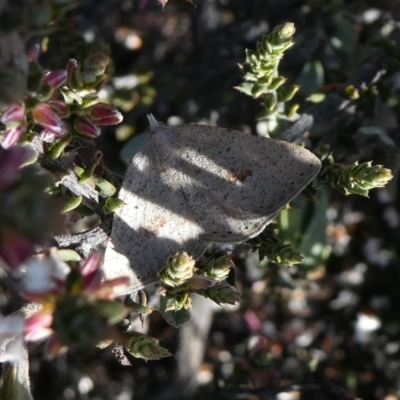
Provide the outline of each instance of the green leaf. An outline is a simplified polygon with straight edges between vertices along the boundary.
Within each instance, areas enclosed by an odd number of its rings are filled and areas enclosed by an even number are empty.
[[[295,84],[302,86],[300,88],[300,92],[306,95],[309,95],[319,90],[323,86],[324,82],[324,72],[322,64],[319,60],[315,60],[305,64]]]
[[[329,255],[329,247],[326,243],[326,224],[327,226],[326,212],[329,205],[329,190],[322,186],[318,194],[318,200],[312,203],[304,196],[299,196],[292,204],[292,208],[283,210],[279,213],[278,218],[281,236],[284,241],[288,242],[304,256],[303,263],[309,267],[314,267],[325,261]]]
[[[190,320],[191,314],[190,310],[187,310],[183,308],[181,310],[174,312],[176,311],[165,311],[167,307],[167,297],[165,296],[161,296],[160,299],[160,308],[159,310],[167,322],[172,326],[176,328],[180,327],[182,325],[188,321]]]

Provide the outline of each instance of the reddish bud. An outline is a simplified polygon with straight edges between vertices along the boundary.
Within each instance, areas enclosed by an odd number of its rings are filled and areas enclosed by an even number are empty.
[[[100,269],[102,258],[101,253],[97,251],[93,251],[85,260],[81,266],[80,267],[80,271],[84,277],[85,276]]]
[[[84,281],[85,290],[91,291],[96,290],[100,286],[102,275],[101,271],[100,266],[102,259],[100,252],[96,251],[90,254],[83,263],[80,268]]]
[[[26,147],[14,146],[16,147],[11,148],[0,153],[0,190],[5,188],[16,180],[19,173],[19,168],[28,161],[34,157],[35,153],[34,151]]]
[[[70,115],[70,110],[68,106],[64,101],[58,100],[51,100],[46,104],[49,104],[52,109],[62,118],[68,118]]]
[[[34,245],[27,239],[18,233],[6,228],[0,231],[0,258],[12,269],[16,268],[29,257],[31,256],[34,250]]]
[[[94,169],[94,175],[101,177],[102,176],[104,172],[103,153],[100,151],[96,151],[93,157],[92,162],[95,162],[96,164],[95,168]]]
[[[79,167],[84,168],[85,166],[83,159],[81,155],[77,153],[75,153],[73,161],[74,165]]]
[[[113,299],[126,293],[129,288],[131,284],[130,278],[126,277],[119,277],[113,279],[102,282],[100,286],[96,291],[96,297],[107,300],[108,299]]]
[[[40,44],[36,44],[28,51],[27,58],[29,62],[37,62],[41,51]]]
[[[70,59],[67,64],[66,67],[66,69],[68,77],[70,77],[73,71],[78,68],[78,61],[75,59]]]
[[[53,132],[57,137],[61,137],[65,135],[68,131],[67,127],[61,119],[52,109],[49,105],[45,103],[41,103],[34,108],[32,112],[32,116],[36,123],[45,129]]]
[[[19,141],[22,137],[26,131],[26,124],[20,124],[19,126],[10,128],[5,131],[2,140],[1,144],[4,149],[7,149],[11,147]]]
[[[188,287],[192,289],[203,289],[219,285],[221,283],[215,279],[195,274],[187,283]]]
[[[48,71],[45,75],[43,82],[45,84],[46,84],[55,89],[60,87],[64,85],[66,83],[68,76],[68,74],[66,70],[58,70],[56,71]]]
[[[98,126],[105,125],[114,125],[120,123],[123,119],[122,115],[116,108],[105,103],[98,103],[86,109],[89,117],[94,125]]]
[[[15,104],[8,108],[3,112],[1,117],[0,119],[3,124],[8,124],[6,123],[12,122],[19,121],[23,119],[25,115],[25,103],[21,102],[22,103]]]
[[[78,117],[74,122],[73,126],[76,131],[82,135],[94,138],[100,135],[101,132],[99,128],[94,125],[89,118],[85,117]]]

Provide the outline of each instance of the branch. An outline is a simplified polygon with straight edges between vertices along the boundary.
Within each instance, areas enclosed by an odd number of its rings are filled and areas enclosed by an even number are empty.
[[[77,176],[73,171],[65,162],[60,159],[52,160],[47,157],[44,152],[43,144],[37,136],[30,144],[38,154],[38,162],[42,168],[56,174],[62,174],[61,180],[60,178],[57,184],[67,188],[72,194],[83,197],[83,204],[90,208],[94,213],[98,215],[102,222],[97,226],[80,233],[69,235],[61,235],[54,238],[59,248],[76,250],[82,257],[87,257],[91,250],[95,248],[107,239],[111,232],[112,220],[112,215],[104,213],[101,206],[101,194],[87,183],[80,183]]]
[[[105,214],[104,213],[101,208],[99,196],[101,194],[87,183],[80,183],[76,175],[66,163],[60,159],[51,160],[47,157],[44,152],[43,144],[39,138],[35,137],[30,144],[33,149],[38,153],[38,161],[41,167],[57,175],[61,173],[63,175],[58,182],[58,184],[63,186],[69,190],[75,195],[82,196],[84,204],[94,212],[101,217]]]
[[[95,248],[107,239],[111,233],[112,221],[112,215],[110,214],[105,216],[101,224],[85,231],[80,233],[69,235],[65,235],[55,236],[54,239],[58,247],[64,249],[74,249],[81,255],[85,258],[88,256],[91,250]]]

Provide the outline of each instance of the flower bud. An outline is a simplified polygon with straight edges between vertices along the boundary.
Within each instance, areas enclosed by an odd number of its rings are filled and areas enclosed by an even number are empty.
[[[97,103],[87,108],[87,114],[90,119],[94,125],[98,126],[103,125],[114,125],[120,123],[123,119],[122,115],[116,108],[105,103]]]
[[[13,127],[9,129],[8,129],[4,132],[1,144],[4,149],[7,149],[11,147],[19,141],[23,136],[26,131],[26,124],[20,124],[19,126]]]
[[[126,347],[127,351],[134,356],[140,358],[147,360],[157,360],[166,357],[171,356],[171,354],[168,350],[164,348],[159,345],[159,341],[154,338],[138,332],[134,332],[131,338],[127,340]]]
[[[79,133],[85,136],[89,137],[94,138],[100,135],[101,131],[99,128],[94,125],[88,117],[79,117],[77,118],[76,118],[73,124],[73,128]]]
[[[84,286],[86,290],[90,291],[98,289],[100,285],[102,277],[102,272],[100,266],[102,259],[101,253],[97,251],[93,251],[85,260],[81,266],[80,271],[83,277],[84,282]]]
[[[1,118],[0,119],[3,124],[7,124],[11,122],[21,121],[24,118],[25,114],[25,104],[26,103],[22,102],[13,105],[5,110],[2,114]]]
[[[34,244],[30,241],[20,234],[4,227],[0,232],[0,257],[8,267],[12,269],[16,268],[32,254],[34,249]]]
[[[55,113],[49,105],[45,103],[40,103],[33,109],[32,114],[33,118],[37,124],[48,130],[52,131],[57,137],[61,137],[65,135],[68,130],[66,126],[59,116]]]
[[[40,44],[36,44],[28,51],[27,58],[29,62],[37,62],[41,52],[41,49]]]
[[[12,148],[4,151],[0,153],[0,171],[3,171],[0,175],[0,189],[4,189],[11,184],[15,182],[19,174],[19,169],[37,156],[37,154],[31,149],[27,147],[17,146]]]
[[[70,59],[67,64],[66,67],[66,69],[68,77],[70,77],[73,71],[78,68],[79,65],[77,60],[75,59]]]
[[[195,274],[187,283],[187,288],[190,290],[196,290],[208,288],[217,285],[221,283],[218,280],[201,275]]]
[[[174,256],[168,258],[166,265],[160,270],[158,274],[161,280],[164,284],[168,286],[173,287],[181,285],[189,280],[194,275],[195,269],[195,260],[185,252],[181,253],[177,252]]]
[[[45,75],[44,80],[43,78],[43,83],[48,85],[54,89],[58,88],[62,86],[66,83],[68,76],[68,74],[66,70],[59,70],[55,71],[48,71]]]
[[[231,257],[227,256],[222,256],[215,260],[211,260],[207,265],[205,269],[200,271],[201,273],[208,277],[221,281],[225,280],[228,277],[232,263]]]
[[[68,118],[70,115],[70,111],[68,106],[64,101],[58,100],[51,100],[46,103],[56,112],[56,114],[61,118]]]

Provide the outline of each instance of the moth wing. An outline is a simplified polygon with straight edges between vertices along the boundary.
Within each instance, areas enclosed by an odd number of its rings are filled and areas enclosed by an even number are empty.
[[[179,251],[185,251],[196,259],[204,252],[205,246],[199,239],[200,234],[198,226],[190,215],[186,202],[181,191],[176,190],[177,181],[178,177],[171,177],[162,171],[165,167],[160,162],[160,158],[150,137],[141,151],[135,155],[127,171],[119,197],[126,204],[115,212],[110,242],[107,247],[103,267],[104,275],[107,280],[120,276],[129,276],[132,283],[131,291],[137,291],[158,280],[157,274],[166,261],[168,257]],[[148,145],[152,148],[150,152]]]
[[[235,243],[243,241],[260,233],[279,211],[283,207],[301,192],[319,172],[321,165],[319,159],[309,151],[299,146],[282,141],[260,137],[217,127],[198,125],[184,125],[173,130],[178,143],[181,143],[177,165],[178,171],[187,176],[187,183],[184,188],[186,200],[203,232],[202,239],[206,241]]]

